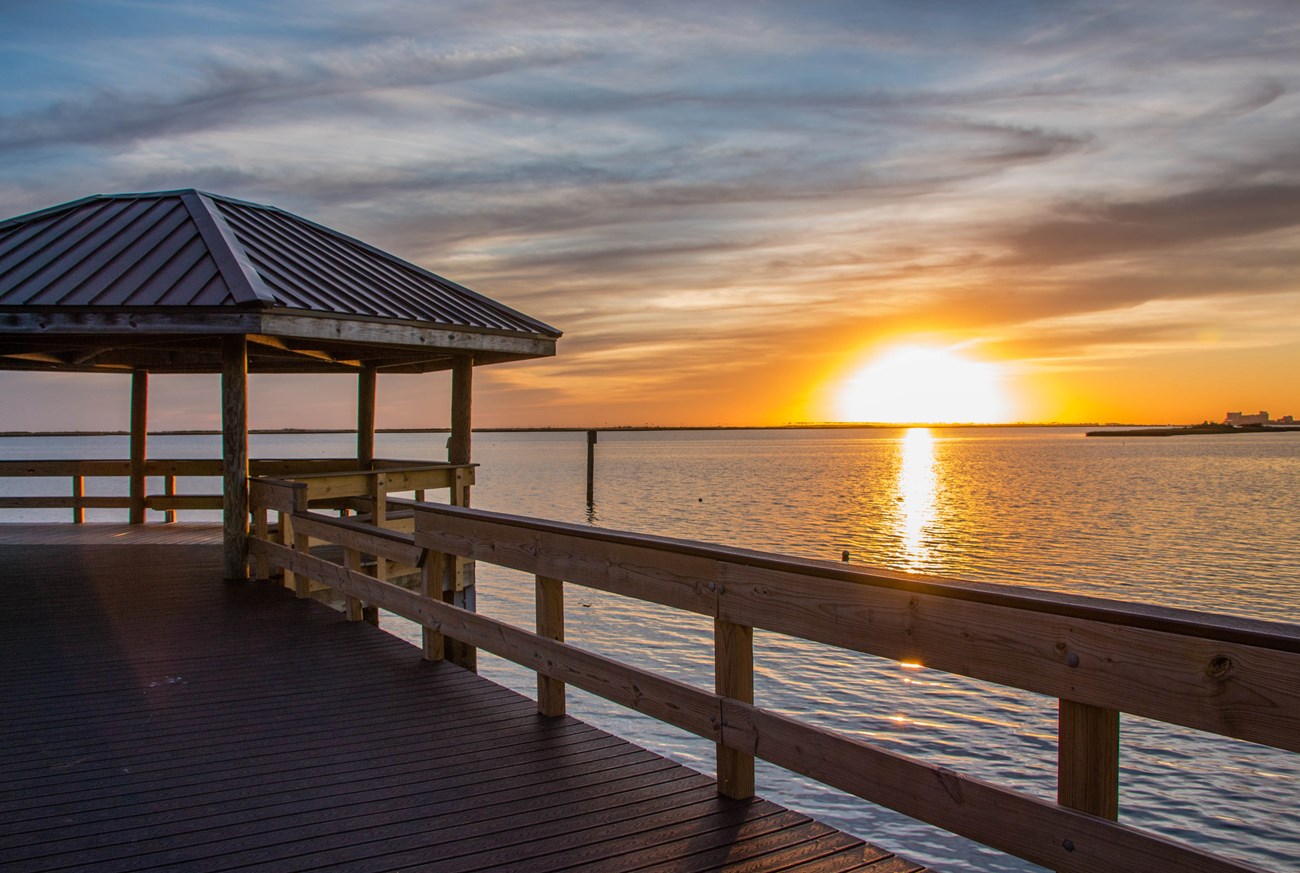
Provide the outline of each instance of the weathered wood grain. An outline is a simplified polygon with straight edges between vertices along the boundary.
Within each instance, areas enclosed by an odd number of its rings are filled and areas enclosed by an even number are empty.
[[[611,870],[651,863],[681,871],[717,868],[717,859],[780,859],[767,870],[841,855],[838,865],[810,869],[850,873],[884,852],[770,805],[743,805],[717,796],[712,780],[570,718],[538,718],[533,702],[445,663],[421,663],[413,647],[363,625],[349,624],[319,603],[297,601],[269,584],[222,585],[220,547],[0,547],[6,610],[0,611],[0,720],[0,760],[9,793],[0,798],[0,868],[19,870],[169,871],[331,869],[547,870],[589,865]],[[32,623],[58,613],[59,633]],[[68,658],[67,639],[76,639],[78,658]]]
[[[535,576],[535,598],[536,632],[539,636],[560,642],[564,642],[564,603],[563,584],[561,580],[540,576]],[[564,715],[566,710],[565,683],[539,672],[537,678],[538,686],[537,697],[539,713],[552,717]]]
[[[753,628],[718,619],[714,621],[715,629],[715,691],[721,697],[730,698],[746,703],[753,703],[754,683]],[[755,789],[754,759],[752,755],[720,743],[717,748],[717,775],[720,792],[729,797],[741,799],[753,796]]]
[[[716,741],[720,729],[718,695],[532,633],[351,570],[314,556],[272,543],[254,541],[253,554],[265,554],[273,564],[320,580],[346,594],[357,597],[474,647],[481,648],[546,675],[697,734]]]
[[[423,547],[628,596],[710,616],[716,615],[716,593],[709,588],[716,576],[716,562],[707,558],[665,552],[651,545],[623,543],[589,535],[589,529],[557,524],[544,530],[481,521],[471,516],[443,514],[432,506],[416,507],[416,544]]]
[[[1062,699],[1059,703],[1058,722],[1058,804],[1112,820],[1119,820],[1120,719],[1118,712]]]
[[[1300,653],[1090,619],[838,579],[729,563],[723,566],[719,615],[735,622],[1014,687],[1300,752]]]
[[[132,372],[131,392],[130,431],[129,524],[143,524],[145,520],[145,467],[147,447],[148,372],[138,369]]]
[[[356,549],[365,554],[374,555],[406,565],[415,566],[419,564],[425,551],[415,544],[413,534],[381,528],[347,519],[332,518],[309,512],[298,512],[294,516],[295,527],[299,532],[325,542]]]
[[[249,507],[249,479],[247,395],[248,358],[246,337],[241,334],[222,337],[221,386],[222,408],[223,510],[223,535],[226,579],[241,580],[247,578]]]
[[[695,543],[447,507],[416,507],[416,543],[422,546],[696,612],[732,622],[977,678],[1102,708],[1112,709],[1300,752],[1300,631],[1285,625],[1126,604],[1013,587],[936,581]]]
[[[730,699],[723,699],[722,743],[835,787],[1062,873],[1174,870],[1185,873],[1260,873],[1258,867],[1207,853],[1164,838],[886,750],[791,718]]]

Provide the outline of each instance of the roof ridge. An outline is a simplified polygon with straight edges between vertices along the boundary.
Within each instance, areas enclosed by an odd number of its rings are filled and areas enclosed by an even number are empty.
[[[323,225],[277,206],[267,205],[219,195],[204,195],[216,201],[228,202],[241,206],[277,213],[351,246],[356,247],[399,267],[415,271],[426,278],[445,285],[485,306],[507,315],[513,316],[531,324],[541,332],[562,337],[561,331],[533,317],[414,263],[333,228]]]
[[[244,248],[213,202],[212,196],[196,189],[184,189],[178,193],[196,226],[209,252],[226,282],[237,304],[254,304],[269,308],[277,303],[275,296],[266,285]]]

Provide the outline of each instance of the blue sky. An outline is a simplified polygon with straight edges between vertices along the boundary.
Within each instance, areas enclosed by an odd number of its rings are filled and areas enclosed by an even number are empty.
[[[40,2],[0,2],[0,209],[9,216],[91,194],[195,187],[281,207],[377,244],[566,330],[556,360],[487,369],[479,382],[481,424],[765,423],[833,417],[833,387],[890,342],[952,343],[1006,367],[1024,419],[1194,420],[1240,407],[1300,413],[1300,254],[1296,244],[1300,213],[1300,8],[1286,2],[528,3],[482,2]],[[96,426],[95,415],[124,420],[125,387],[65,389],[85,401],[47,412],[50,426]],[[440,423],[408,412],[413,398],[443,389],[436,378],[381,386],[381,425]],[[282,384],[254,383],[253,423],[277,427]],[[179,382],[154,422],[211,415],[208,402],[185,405],[191,382]],[[350,391],[313,411],[320,424],[346,423]],[[47,383],[3,373],[0,383],[13,398]],[[1,411],[0,429],[22,425]]]

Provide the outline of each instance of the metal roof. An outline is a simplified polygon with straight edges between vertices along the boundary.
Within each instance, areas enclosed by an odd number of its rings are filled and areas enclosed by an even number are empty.
[[[0,222],[0,306],[145,307],[201,306],[274,308],[556,336],[561,333],[544,323],[374,247],[279,209],[188,189],[153,193],[97,195]]]
[[[262,372],[347,371],[370,366],[396,372],[423,372],[449,368],[456,357],[470,355],[476,365],[553,355],[560,330],[358,240],[276,208],[188,189],[165,192],[92,196],[0,222],[0,369],[145,369],[161,372],[209,372],[219,368],[219,336],[239,333],[251,339],[250,368]]]

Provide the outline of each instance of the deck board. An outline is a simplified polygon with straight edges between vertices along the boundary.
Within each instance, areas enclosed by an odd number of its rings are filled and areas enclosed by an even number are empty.
[[[268,583],[222,583],[221,558],[209,531],[177,529],[168,534],[121,532],[120,526],[14,525],[0,531],[3,608],[0,627],[0,869],[91,871],[345,870],[694,871],[914,871],[921,867],[762,799],[735,801],[718,796],[714,780],[569,717],[541,718],[533,701],[447,663],[425,663],[412,645]]]

